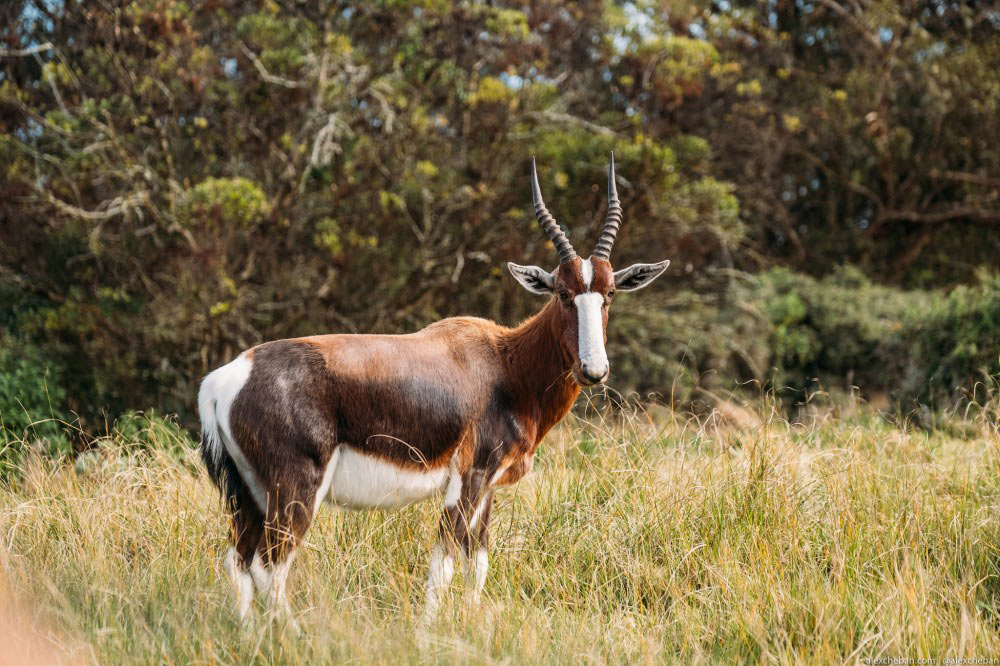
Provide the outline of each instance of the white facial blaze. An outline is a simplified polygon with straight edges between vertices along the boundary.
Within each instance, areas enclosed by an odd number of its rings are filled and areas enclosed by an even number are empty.
[[[590,290],[593,277],[593,265],[591,259],[589,258],[581,262],[581,276],[584,284],[587,289]]]
[[[578,319],[578,331],[579,357],[584,373],[591,377],[601,378],[609,371],[609,364],[604,341],[602,307],[604,298],[602,294],[590,292],[578,295],[574,298]]]

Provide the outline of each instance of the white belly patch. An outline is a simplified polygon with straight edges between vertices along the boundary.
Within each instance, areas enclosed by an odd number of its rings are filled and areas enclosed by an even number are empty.
[[[335,467],[332,473],[328,494],[329,501],[334,505],[354,509],[385,509],[402,507],[427,498],[436,493],[443,491],[448,480],[449,470],[447,466],[430,470],[403,469],[385,461],[359,452],[342,443],[339,449],[339,454],[333,461]]]

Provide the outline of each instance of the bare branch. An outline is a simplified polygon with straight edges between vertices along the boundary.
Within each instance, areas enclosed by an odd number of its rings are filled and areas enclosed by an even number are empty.
[[[550,111],[542,111],[540,112],[529,112],[526,116],[536,119],[548,122],[578,126],[598,134],[606,136],[615,136],[616,132],[609,128],[586,120],[582,118],[566,113]]]
[[[834,0],[818,0],[819,3],[835,12],[843,18],[871,44],[878,50],[881,50],[883,45],[879,38],[868,31],[867,27],[855,16],[847,9]]]
[[[254,65],[262,79],[270,83],[292,89],[305,88],[305,83],[274,75],[268,72],[266,68],[256,55],[240,40],[239,45],[244,54],[248,57]]]
[[[26,49],[10,49],[0,48],[0,57],[23,57],[37,54],[46,51],[54,49],[54,45],[50,42],[46,42]]]
[[[893,221],[905,221],[923,224],[932,224],[965,218],[980,221],[1000,221],[1000,211],[996,211],[966,206],[957,206],[949,210],[930,212],[891,210],[887,210],[881,215],[882,220]]]
[[[70,118],[75,118],[74,114],[71,113],[65,103],[56,83],[54,76],[42,76],[47,82],[61,110]],[[34,56],[40,67],[44,70],[45,64],[36,52]]]
[[[880,197],[873,191],[867,187],[861,184],[856,182],[849,177],[842,176],[838,174],[821,159],[817,156],[801,148],[798,153],[830,178],[839,182],[844,186],[872,201],[880,211],[885,207]]]
[[[378,101],[384,116],[383,124],[384,128],[386,134],[392,133],[394,120],[396,115],[388,101],[386,93],[390,92],[387,86],[381,86],[378,81],[369,86],[367,93]],[[386,87],[385,93],[379,88]]]
[[[39,191],[48,201],[62,212],[76,218],[91,221],[104,221],[138,208],[143,204],[149,204],[149,194],[143,191],[137,192],[124,197],[118,197],[101,205],[106,207],[101,210],[89,211],[67,203],[59,199],[47,191]]]
[[[333,156],[342,152],[342,146],[338,143],[338,139],[351,135],[351,129],[335,112],[327,115],[327,122],[317,133],[314,140],[310,156],[309,165],[316,167],[324,166],[332,160]]]
[[[944,170],[932,169],[929,174],[931,178],[945,180],[962,182],[993,187],[1000,187],[1000,178],[985,176],[973,173]]]

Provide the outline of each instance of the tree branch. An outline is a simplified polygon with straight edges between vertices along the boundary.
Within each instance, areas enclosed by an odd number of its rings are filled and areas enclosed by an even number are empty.
[[[803,149],[799,149],[798,153],[813,165],[818,168],[830,178],[836,180],[849,189],[861,195],[875,203],[877,207],[880,211],[884,208],[884,204],[876,193],[867,187],[855,182],[848,177],[843,177],[838,174],[817,156]]]
[[[292,89],[296,89],[306,87],[303,82],[297,81],[274,75],[268,72],[266,68],[256,55],[240,40],[239,45],[244,54],[248,57],[254,65],[262,79],[270,83]]]
[[[10,49],[0,48],[0,57],[21,57],[33,55],[46,51],[54,49],[54,45],[50,42],[45,42],[45,43],[24,49]]]
[[[965,206],[958,206],[947,211],[928,212],[893,210],[885,210],[881,216],[883,221],[905,221],[923,224],[934,224],[956,219],[967,218],[973,220],[993,222],[1000,221],[1000,211],[995,211]]]
[[[130,210],[150,201],[148,193],[142,191],[134,193],[124,197],[117,197],[106,204],[107,208],[101,210],[89,211],[64,202],[48,192],[40,191],[43,196],[53,205],[61,211],[69,216],[90,221],[103,221],[126,213]]]
[[[936,179],[963,182],[994,187],[1000,187],[1000,178],[996,178],[973,173],[944,170],[932,169],[929,174],[931,178]]]
[[[586,120],[582,118],[566,113],[547,111],[531,112],[525,114],[529,117],[550,122],[571,125],[576,125],[595,133],[607,136],[615,136],[616,134],[612,129]]]
[[[861,21],[843,6],[832,0],[817,0],[820,4],[832,10],[843,18],[871,44],[878,50],[882,50],[882,43],[877,36],[871,34]]]

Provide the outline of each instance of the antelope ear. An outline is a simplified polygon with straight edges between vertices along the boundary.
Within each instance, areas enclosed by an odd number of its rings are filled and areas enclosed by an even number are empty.
[[[507,265],[511,273],[524,288],[533,293],[540,294],[548,294],[552,293],[555,283],[555,275],[537,266],[524,266],[509,262]]]
[[[635,264],[624,269],[614,272],[615,289],[626,292],[633,291],[646,287],[655,279],[665,271],[670,262],[667,260],[653,264]]]

